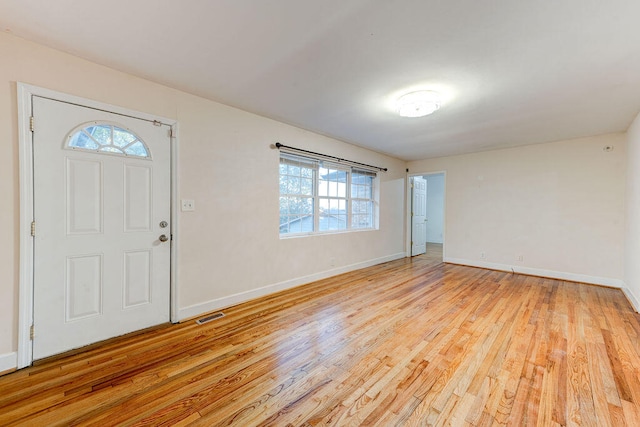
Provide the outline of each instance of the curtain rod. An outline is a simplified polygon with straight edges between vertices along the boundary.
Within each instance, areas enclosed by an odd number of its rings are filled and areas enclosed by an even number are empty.
[[[370,168],[375,169],[386,172],[389,169],[381,167],[370,165],[333,156],[302,149],[289,146],[276,142],[275,145],[276,148],[279,149],[283,148],[300,152],[314,155],[335,160],[339,162],[346,162],[351,164]]]

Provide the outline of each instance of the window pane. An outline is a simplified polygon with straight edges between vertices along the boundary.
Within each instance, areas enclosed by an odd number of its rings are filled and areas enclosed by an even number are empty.
[[[302,178],[301,181],[301,193],[305,195],[312,195],[313,193],[313,183],[312,179]]]
[[[291,233],[297,233],[301,232],[301,226],[300,219],[297,217],[290,217],[289,220],[290,220],[288,224],[290,234]]]
[[[312,199],[308,198],[290,197],[288,199],[288,214],[313,214],[313,206]]]
[[[346,199],[332,199],[322,198],[319,200],[320,208],[319,229],[322,231],[347,229],[347,222]]]
[[[279,181],[280,194],[286,194],[287,192],[287,177],[280,174]]]
[[[329,188],[328,195],[331,197],[337,197],[338,193],[337,188],[337,182],[329,182]]]
[[[123,154],[123,152],[119,149],[112,146],[103,146],[103,147],[99,149],[99,151],[115,153]]]
[[[313,199],[309,198],[304,198],[306,199],[301,199],[301,213],[308,215],[312,215],[313,213]]]
[[[110,125],[95,125],[85,128],[86,132],[94,138],[99,144],[104,145],[111,145],[112,141],[111,136],[111,129],[112,129]]]
[[[324,181],[320,181],[318,187],[318,194],[321,196],[327,196],[328,194],[328,182]]]
[[[287,184],[287,193],[290,194],[300,194],[300,179],[297,177],[290,176],[288,179]]]
[[[127,131],[118,127],[114,127],[113,132],[113,144],[119,147],[123,147],[133,142],[137,139],[134,135]]]
[[[372,197],[373,177],[368,175],[363,175],[354,171],[352,181],[352,196],[359,198],[366,198],[371,199]]]
[[[371,188],[366,186],[359,186],[358,194],[358,198],[371,198]]]
[[[373,194],[372,192],[373,188],[370,184],[370,186],[365,186],[361,187],[362,197],[362,198],[373,199]]]
[[[373,201],[352,201],[352,217],[351,228],[373,228]]]
[[[139,141],[136,142],[125,149],[125,153],[131,155],[142,157],[148,157],[148,153],[144,145]]]
[[[345,170],[326,167],[320,167],[318,172],[319,178],[319,206],[320,210],[319,227],[321,231],[347,229],[347,186],[348,174]]]
[[[67,145],[68,148],[80,148],[97,152],[104,152],[122,155],[142,157],[146,158],[150,157],[148,147],[132,133],[122,128],[106,124],[93,124],[74,132],[69,139]]]
[[[91,149],[98,149],[99,145],[87,134],[83,132],[76,132],[69,141],[68,146],[73,147]]]
[[[322,231],[339,230],[346,229],[346,215],[324,214],[326,215],[321,215],[319,223],[320,229]]]
[[[288,174],[291,175],[296,176],[300,176],[300,168],[299,166],[289,165],[289,166]]]
[[[313,188],[313,169],[308,162],[296,162],[295,158],[287,157],[285,158],[281,157],[280,161],[279,170],[280,176],[279,180],[280,194],[280,234],[308,232],[313,231],[314,224],[313,213],[314,215]]]
[[[280,225],[280,233],[292,233],[309,232],[313,231],[313,215],[290,215],[284,218],[281,218],[281,221],[285,220],[285,223]]]
[[[337,194],[338,197],[346,197],[346,190],[347,186],[346,183],[338,183]]]
[[[285,222],[287,221],[286,214],[288,214],[288,198],[286,197],[280,197],[279,200],[280,222],[281,225],[283,222],[283,217]]]
[[[302,232],[312,232],[314,227],[313,220],[313,216],[311,215],[307,215],[303,217],[302,216],[300,223]]]
[[[295,197],[291,196],[289,197],[280,197],[280,234],[307,232],[313,231],[313,198]]]

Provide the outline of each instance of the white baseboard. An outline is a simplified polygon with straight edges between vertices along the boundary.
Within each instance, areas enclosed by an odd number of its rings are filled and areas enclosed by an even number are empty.
[[[638,313],[640,313],[640,301],[633,293],[629,288],[625,286],[626,287],[622,287],[622,290],[628,300],[631,304],[634,310]]]
[[[17,352],[11,352],[13,353],[0,354],[0,373],[7,371],[12,370],[17,368]]]
[[[517,266],[463,259],[445,257],[444,262],[455,264],[470,266],[502,271],[512,272],[529,275],[556,279],[583,283],[599,285],[616,288],[624,289],[625,285],[624,281],[617,279],[593,276],[549,270]]]
[[[178,317],[180,321],[191,318],[216,310],[234,305],[277,292],[348,272],[406,257],[406,252],[402,252],[391,255],[341,267],[269,285],[259,288],[220,298],[178,309]]]

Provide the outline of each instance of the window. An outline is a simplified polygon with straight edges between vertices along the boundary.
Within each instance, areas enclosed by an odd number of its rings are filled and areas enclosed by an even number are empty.
[[[93,122],[89,124],[85,124],[75,129],[69,134],[65,148],[70,149],[77,149],[89,151],[144,158],[150,158],[149,151],[144,142],[137,136],[131,132],[114,124],[106,123]]]
[[[347,228],[348,213],[347,210],[347,181],[348,171],[344,169],[340,169],[332,167],[319,167],[318,184],[319,222],[318,231],[339,230],[343,230]]]
[[[280,219],[279,226],[281,235],[302,234],[310,234],[318,232],[343,231],[353,229],[375,229],[375,191],[376,173],[285,153],[281,153],[279,170],[280,182]]]
[[[298,159],[294,157],[282,156],[280,160],[280,234],[293,233],[310,232],[314,230],[314,212],[315,208],[314,193],[314,184],[317,168],[317,164],[313,162],[309,162],[303,159]]]
[[[351,228],[373,228],[374,224],[373,220],[374,200],[373,186],[376,174],[371,172],[354,170],[352,173],[351,186]]]

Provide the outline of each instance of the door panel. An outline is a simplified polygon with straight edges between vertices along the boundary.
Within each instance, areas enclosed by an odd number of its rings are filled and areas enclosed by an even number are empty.
[[[66,202],[67,234],[78,234],[101,233],[102,229],[103,197],[102,162],[67,158],[65,171],[66,179]]]
[[[413,177],[412,182],[412,256],[426,253],[426,225],[427,181],[421,177]]]
[[[150,167],[129,165],[125,165],[124,202],[124,212],[125,232],[146,231],[151,231],[152,193],[152,171]]]
[[[124,268],[124,307],[127,308],[142,304],[146,304],[151,302],[151,291],[150,287],[151,283],[151,250],[144,250],[142,251],[130,251],[125,253]]]
[[[101,254],[96,255],[91,255],[68,257],[65,274],[66,278],[66,322],[86,318],[93,316],[100,315],[102,311],[102,280],[103,276],[102,271],[103,258]]]
[[[170,242],[161,243],[157,236],[171,233],[170,228],[159,228],[160,221],[170,222],[170,140],[167,125],[157,126],[147,121],[44,98],[33,96],[33,111],[36,128],[34,135],[34,212],[37,230],[34,242],[34,326],[33,356],[38,359],[137,330],[169,321],[170,305]],[[89,130],[72,139],[71,132],[86,123]],[[96,140],[90,140],[91,132],[96,132]],[[142,141],[128,147],[137,137]],[[102,148],[102,152],[90,150],[94,147]],[[67,146],[70,140],[75,148]],[[142,147],[144,142],[149,155]],[[112,131],[110,137],[103,134]]]

